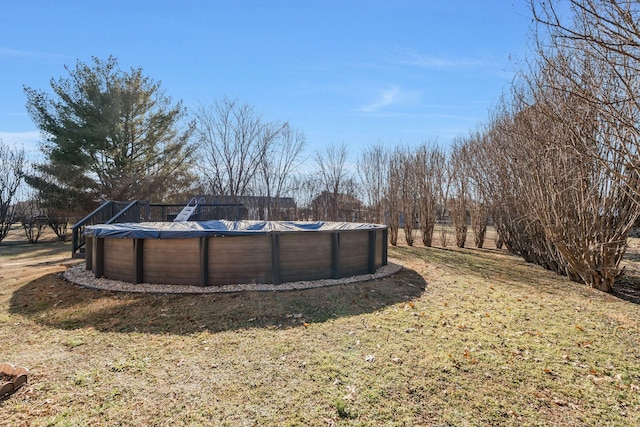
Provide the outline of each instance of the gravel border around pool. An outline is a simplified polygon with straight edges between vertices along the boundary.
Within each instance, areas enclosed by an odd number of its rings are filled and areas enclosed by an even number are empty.
[[[102,290],[125,292],[179,294],[189,294],[222,293],[249,291],[280,291],[299,290],[332,286],[379,279],[396,274],[403,268],[401,264],[396,262],[388,262],[388,264],[379,268],[375,273],[348,277],[339,279],[326,279],[310,281],[303,281],[283,283],[278,285],[256,283],[213,286],[204,287],[189,285],[174,285],[141,283],[135,284],[103,278],[96,278],[91,270],[86,270],[84,263],[74,266],[63,273],[63,277],[69,281],[84,287]]]

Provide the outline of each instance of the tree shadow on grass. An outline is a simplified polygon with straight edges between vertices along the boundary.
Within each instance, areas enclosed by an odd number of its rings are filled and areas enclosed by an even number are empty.
[[[637,239],[631,239],[634,243],[630,244],[626,250],[623,263],[624,267],[624,271],[622,275],[620,275],[616,281],[612,295],[622,299],[636,304],[640,304],[640,252],[637,243]]]
[[[640,275],[633,273],[627,271],[627,272],[617,279],[615,285],[614,289],[611,294],[626,301],[636,304],[640,304]]]
[[[528,287],[533,286],[537,290],[552,294],[561,295],[569,292],[582,294],[591,298],[596,297],[606,298],[612,296],[636,304],[640,304],[640,254],[628,254],[626,258],[629,262],[637,263],[631,268],[627,268],[624,274],[619,277],[615,284],[614,290],[610,293],[601,292],[587,286],[580,282],[572,282],[565,276],[561,276],[538,265],[527,263],[518,256],[494,249],[425,248],[421,247],[399,247],[393,250],[402,259],[420,259],[449,268],[457,274],[467,277],[476,277],[492,283],[502,283],[512,287],[520,288],[525,293]]]
[[[423,293],[426,283],[422,276],[410,269],[403,269],[396,275],[378,280],[304,290],[269,292],[249,292],[206,294],[139,294],[104,291],[85,288],[66,281],[59,273],[46,275],[28,283],[14,292],[10,301],[10,312],[28,317],[38,323],[55,328],[70,329],[91,327],[104,332],[130,332],[135,331],[158,334],[188,334],[205,330],[213,332],[252,328],[288,328],[376,311],[387,306],[415,299]]]
[[[37,252],[37,258],[45,257],[60,256],[64,254],[71,254],[71,248],[68,242],[64,242],[55,240],[57,241],[44,241],[35,243],[17,242],[2,242],[0,246],[2,249],[2,255],[6,257],[20,256]],[[32,265],[38,265],[35,261]]]

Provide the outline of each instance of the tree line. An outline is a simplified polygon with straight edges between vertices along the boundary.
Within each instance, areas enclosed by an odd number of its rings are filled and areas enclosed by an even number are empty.
[[[600,290],[611,291],[621,271],[620,261],[625,253],[628,233],[638,219],[640,195],[639,179],[640,47],[640,4],[636,2],[609,0],[568,0],[564,1],[530,0],[529,4],[536,26],[534,36],[535,52],[493,112],[486,127],[464,139],[460,149],[468,159],[467,180],[477,199],[487,203],[498,232],[510,252]]]
[[[400,213],[404,216],[404,230],[408,245],[412,245],[417,227],[427,247],[432,243],[435,219],[447,211],[455,233],[455,245],[465,246],[468,225],[472,227],[476,246],[482,247],[488,218],[492,220],[498,236],[497,247],[505,245],[508,251],[572,279],[604,291],[611,291],[622,270],[620,263],[626,251],[628,234],[638,221],[640,194],[640,3],[614,0],[530,0],[529,4],[536,26],[533,36],[535,54],[529,58],[508,90],[492,110],[486,125],[456,141],[448,153],[427,147],[391,150],[384,162],[386,169],[385,198],[391,244],[396,244]],[[374,185],[375,177],[369,177],[368,182]]]

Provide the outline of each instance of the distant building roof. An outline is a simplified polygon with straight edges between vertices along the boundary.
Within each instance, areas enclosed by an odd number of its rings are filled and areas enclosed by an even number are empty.
[[[208,196],[199,196],[204,197],[207,203],[218,204],[232,204],[239,203],[247,207],[253,207],[266,206],[270,200],[272,204],[277,201],[278,207],[282,209],[295,209],[296,205],[295,200],[291,197],[278,197],[280,198],[261,196],[238,196],[220,195]]]
[[[336,193],[336,202],[341,206],[345,208],[356,209],[360,208],[362,206],[362,202],[355,197],[349,194],[341,193]],[[312,203],[314,204],[319,203],[323,203],[330,200],[334,199],[334,194],[328,191],[324,191],[314,199]]]

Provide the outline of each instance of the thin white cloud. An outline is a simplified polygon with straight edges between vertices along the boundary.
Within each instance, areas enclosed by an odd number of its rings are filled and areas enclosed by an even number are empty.
[[[62,54],[54,53],[40,52],[8,48],[4,47],[0,47],[0,57],[19,58],[43,58],[47,59],[54,58],[67,58],[67,56]]]
[[[404,90],[398,86],[392,86],[392,87],[380,90],[373,101],[360,107],[360,111],[367,113],[374,113],[388,107],[412,102],[420,98],[422,92],[416,91],[410,91]]]
[[[1,56],[14,57],[26,57],[30,56],[29,52],[19,50],[0,47],[0,54]]]
[[[474,121],[478,119],[476,117],[452,114],[420,112],[416,113],[408,112],[378,112],[376,113],[369,114],[370,117],[385,119],[398,119],[421,120],[436,120],[459,121]]]
[[[460,57],[441,57],[422,54],[414,50],[405,50],[399,57],[398,62],[404,65],[408,65],[426,69],[436,69],[441,70],[460,69],[473,68],[483,65],[487,62],[478,58]]]

